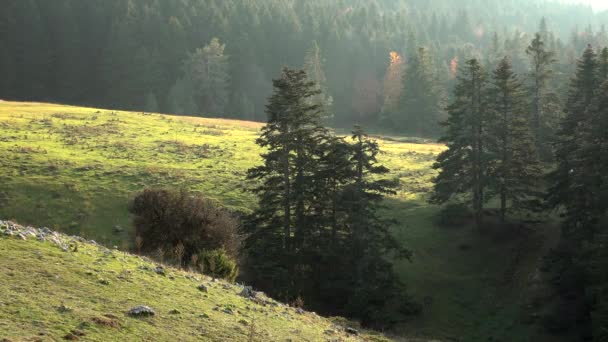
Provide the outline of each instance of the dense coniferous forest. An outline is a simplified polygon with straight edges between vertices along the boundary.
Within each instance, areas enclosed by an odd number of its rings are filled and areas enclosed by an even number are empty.
[[[47,101],[129,109],[248,119],[263,121],[265,100],[272,91],[272,80],[283,66],[315,68],[314,77],[327,92],[334,125],[349,127],[354,122],[380,128],[396,128],[401,133],[431,136],[441,135],[436,119],[445,119],[443,106],[455,81],[455,72],[460,64],[473,57],[478,57],[484,65],[495,65],[505,55],[511,56],[514,71],[527,72],[531,67],[525,50],[536,32],[540,33],[547,49],[555,52],[554,79],[550,82],[557,85],[566,83],[577,56],[589,44],[604,46],[608,38],[604,26],[607,14],[596,14],[587,6],[520,0],[496,1],[469,0],[456,2],[443,0],[423,1],[348,0],[313,2],[292,1],[194,0],[166,1],[141,0],[77,1],[5,0],[0,18],[1,71],[0,98]],[[565,87],[556,85],[557,95],[565,95]],[[407,120],[423,116],[415,125]],[[412,112],[411,106],[422,108],[420,112]],[[547,19],[538,31],[542,17]]]
[[[420,198],[434,207],[436,216],[451,226],[471,226],[480,237],[494,228],[517,236],[546,224],[559,228],[560,236],[542,261],[542,281],[553,297],[537,305],[543,313],[538,325],[545,333],[575,341],[606,341],[608,337],[608,255],[607,251],[608,175],[608,59],[608,12],[595,12],[588,6],[541,1],[355,0],[317,1],[252,0],[55,0],[6,0],[0,13],[0,99],[55,102],[152,112],[265,121],[256,141],[260,152],[259,164],[239,175],[257,201],[249,212],[234,213],[215,202],[185,192],[147,189],[132,201],[130,211],[135,217],[135,249],[150,254],[159,249],[173,250],[178,267],[193,267],[233,282],[243,266],[241,278],[276,298],[329,315],[343,315],[371,328],[391,328],[425,311],[419,297],[413,299],[394,268],[398,260],[415,260],[416,254],[390,230],[397,223],[384,217],[387,201],[398,192],[400,177],[389,178],[390,170],[381,163],[382,147],[362,126],[383,134],[432,139],[443,145],[434,159],[432,185]],[[344,137],[328,127],[350,129]]]

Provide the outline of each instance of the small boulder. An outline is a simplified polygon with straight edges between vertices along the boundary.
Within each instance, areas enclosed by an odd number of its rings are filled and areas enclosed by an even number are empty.
[[[176,309],[172,309],[174,310],[169,311],[169,314],[173,315],[177,315],[182,313],[178,310]]]
[[[242,291],[241,290],[240,296],[247,298],[255,298],[257,294],[253,289],[251,286],[245,286]]]
[[[358,330],[357,330],[353,328],[349,327],[345,329],[346,333],[349,333],[347,334],[358,336],[359,334]]]
[[[207,285],[206,287],[204,284],[200,284],[197,288],[199,291],[207,293],[208,291]]]
[[[141,305],[137,306],[136,306],[129,310],[127,314],[130,316],[137,317],[146,317],[153,316],[155,315],[155,311],[151,308],[147,306]]]
[[[164,268],[161,266],[157,266],[154,271],[156,274],[164,276],[166,275]]]

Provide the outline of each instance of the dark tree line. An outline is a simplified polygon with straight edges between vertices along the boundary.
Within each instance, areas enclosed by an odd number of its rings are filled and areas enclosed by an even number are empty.
[[[272,79],[282,65],[305,68],[326,93],[334,124],[349,126],[354,122],[395,129],[402,133],[436,136],[441,133],[435,121],[446,118],[441,105],[454,82],[454,71],[467,60],[476,57],[491,70],[504,54],[512,56],[513,69],[521,74],[530,69],[524,47],[534,38],[524,32],[534,32],[543,15],[548,19],[539,33],[546,51],[554,51],[553,55],[537,54],[538,45],[530,51],[542,66],[534,69],[538,82],[537,105],[539,114],[549,111],[544,100],[554,95],[544,87],[546,75],[541,63],[555,59],[555,78],[547,84],[559,85],[586,44],[606,45],[607,33],[600,25],[606,21],[606,14],[594,14],[590,7],[524,0],[403,1],[371,0],[310,1],[256,0],[187,0],[173,1],[151,0],[3,0],[0,16],[0,98],[62,102],[116,108],[264,120],[265,99],[272,93]],[[390,51],[399,54],[403,65],[395,75],[404,81],[387,87]],[[553,93],[561,96],[566,90],[556,88]]]
[[[280,77],[274,81],[274,92],[267,107],[268,123],[257,142],[269,152],[263,154],[264,164],[249,171],[249,178],[259,184],[253,191],[259,196],[259,207],[250,217],[246,225],[245,253],[249,278],[258,287],[285,300],[303,299],[307,307],[327,313],[344,315],[361,319],[366,325],[387,326],[418,310],[416,305],[412,304],[392,268],[391,258],[409,258],[409,252],[399,245],[389,230],[391,223],[381,218],[378,213],[383,197],[394,192],[395,181],[378,178],[389,171],[376,160],[380,147],[357,126],[350,139],[338,137],[322,126],[323,106],[311,100],[321,95],[318,86],[309,80],[305,72],[284,68]]]
[[[549,175],[550,186],[548,200],[550,206],[561,210],[563,218],[562,241],[553,259],[554,283],[559,291],[561,300],[554,313],[547,321],[548,326],[556,331],[574,330],[579,332],[581,337],[601,341],[608,339],[608,272],[608,256],[606,223],[608,206],[608,178],[605,171],[608,164],[608,76],[608,48],[598,51],[589,45],[577,63],[575,74],[570,83],[568,100],[565,105],[565,117],[560,124],[555,145],[555,158],[558,166]]]
[[[478,228],[483,228],[486,205],[491,200],[498,198],[501,222],[507,222],[507,212],[513,212],[512,221],[521,218],[520,211],[557,210],[563,217],[561,243],[548,260],[552,281],[559,299],[543,322],[551,332],[576,336],[577,340],[605,341],[608,337],[608,273],[607,232],[605,228],[608,221],[608,178],[605,171],[608,167],[608,48],[596,49],[589,44],[578,61],[569,85],[568,95],[555,126],[555,118],[547,119],[551,112],[548,108],[556,108],[558,104],[547,105],[552,100],[546,83],[552,74],[553,54],[544,50],[541,35],[537,34],[527,50],[534,67],[527,77],[531,81],[526,96],[524,83],[514,71],[510,58],[506,57],[500,61],[490,76],[477,59],[471,59],[461,68],[446,122],[446,133],[442,139],[449,148],[439,156],[434,167],[439,170],[431,203],[465,202],[472,211]],[[539,151],[552,151],[552,156],[545,156],[548,163],[541,163]]]

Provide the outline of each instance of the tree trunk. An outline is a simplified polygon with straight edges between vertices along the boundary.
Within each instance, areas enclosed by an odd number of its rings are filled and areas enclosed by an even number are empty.
[[[284,187],[285,185],[284,194],[284,235],[283,248],[286,250],[290,250],[291,228],[291,183],[290,178],[289,155],[289,150],[285,149],[283,159],[283,167]]]

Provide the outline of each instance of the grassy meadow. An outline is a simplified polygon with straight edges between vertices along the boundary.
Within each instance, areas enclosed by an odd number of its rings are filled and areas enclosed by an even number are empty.
[[[263,151],[254,143],[262,124],[250,122],[184,117],[35,103],[0,102],[0,219],[13,219],[21,223],[47,227],[82,236],[112,246],[128,248],[130,242],[128,204],[130,198],[145,187],[164,186],[198,191],[234,209],[247,212],[256,205],[254,196],[246,191],[251,185],[244,179],[247,169],[261,162],[259,155]],[[379,160],[391,169],[390,176],[401,180],[398,194],[387,200],[386,215],[399,221],[393,232],[414,252],[414,261],[398,263],[398,269],[413,296],[425,305],[424,313],[398,329],[402,335],[463,341],[526,341],[536,335],[528,310],[523,310],[536,289],[531,282],[537,273],[541,258],[557,239],[554,226],[539,226],[518,234],[490,227],[482,234],[467,226],[446,228],[434,223],[438,209],[424,202],[435,173],[430,166],[444,147],[440,145],[407,143],[407,139],[378,137],[382,150]],[[18,253],[21,247],[11,242],[0,253]]]
[[[48,341],[71,340],[100,341],[290,341],[322,341],[328,339],[344,341],[389,341],[379,334],[364,332],[359,336],[350,335],[342,330],[344,320],[323,318],[313,313],[299,312],[295,309],[262,297],[264,302],[254,302],[238,295],[242,288],[196,274],[170,268],[164,268],[164,276],[153,271],[158,266],[145,259],[87,243],[76,242],[77,250],[63,251],[56,245],[31,239],[25,241],[0,235],[0,275],[3,280],[0,285],[0,341]],[[147,305],[155,311],[154,317],[143,318],[131,317],[126,312],[138,305]],[[201,284],[206,284],[207,293],[196,288]]]

